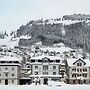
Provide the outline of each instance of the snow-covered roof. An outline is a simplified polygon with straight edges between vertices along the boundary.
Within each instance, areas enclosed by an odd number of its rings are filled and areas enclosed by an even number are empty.
[[[36,60],[40,59],[41,60],[46,57],[47,58],[51,60],[59,60],[60,58],[60,60],[62,59],[58,56],[51,56],[41,55],[43,56],[39,56],[31,57],[31,59],[35,59]]]
[[[80,59],[86,63],[85,66],[90,66],[90,60],[89,59],[85,59],[79,58],[78,59],[74,58],[69,58],[68,60],[67,58],[68,66],[74,66],[73,63]]]
[[[12,56],[14,57],[10,56],[2,56],[1,58],[0,56],[0,61],[19,61],[20,62],[22,60],[21,57]]]
[[[73,49],[69,48],[70,47],[46,47],[44,48],[39,48],[44,51],[50,50],[49,51],[49,52],[53,51],[63,53],[64,52],[68,52]]]

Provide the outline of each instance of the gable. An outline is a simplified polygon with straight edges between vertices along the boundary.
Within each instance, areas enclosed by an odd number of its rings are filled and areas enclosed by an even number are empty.
[[[86,63],[81,59],[76,60],[73,64],[74,65],[79,62],[79,63],[82,62],[85,66]]]
[[[42,57],[42,62],[49,62],[51,60],[49,58],[45,57],[43,59]]]

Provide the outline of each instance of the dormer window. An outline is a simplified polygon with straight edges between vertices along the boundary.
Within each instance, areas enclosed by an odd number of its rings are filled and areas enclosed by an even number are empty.
[[[79,66],[86,65],[86,61],[85,63],[82,59],[79,59],[77,60],[72,64],[75,65]]]
[[[46,57],[42,59],[42,62],[45,63],[49,63],[50,61],[51,60]]]
[[[82,63],[77,63],[77,66],[82,66]]]

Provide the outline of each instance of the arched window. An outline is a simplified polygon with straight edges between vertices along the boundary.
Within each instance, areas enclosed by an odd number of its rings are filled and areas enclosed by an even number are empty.
[[[50,59],[46,57],[42,59],[42,62],[45,63],[49,63]]]

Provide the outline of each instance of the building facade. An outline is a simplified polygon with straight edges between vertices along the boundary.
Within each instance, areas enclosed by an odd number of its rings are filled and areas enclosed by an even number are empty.
[[[15,57],[5,56],[4,57],[0,57],[0,85],[19,85],[20,71],[20,62],[19,61],[20,59]]]
[[[59,81],[64,80],[64,74],[66,74],[65,71],[61,70],[63,71],[59,70],[61,69],[61,65],[62,63],[65,68],[65,66],[64,62],[61,62],[63,61],[59,58],[61,57],[49,56],[39,56],[37,57],[32,57],[31,60],[30,65],[31,63],[31,75],[30,76],[32,79],[39,78],[40,82],[40,83],[47,84],[47,82],[52,80],[55,81]]]
[[[68,75],[69,83],[72,84],[89,84],[90,82],[90,63],[89,59],[85,59],[85,60],[81,58],[76,60],[74,58],[72,62],[71,60],[69,61],[68,59],[68,65],[69,63],[68,70]]]

